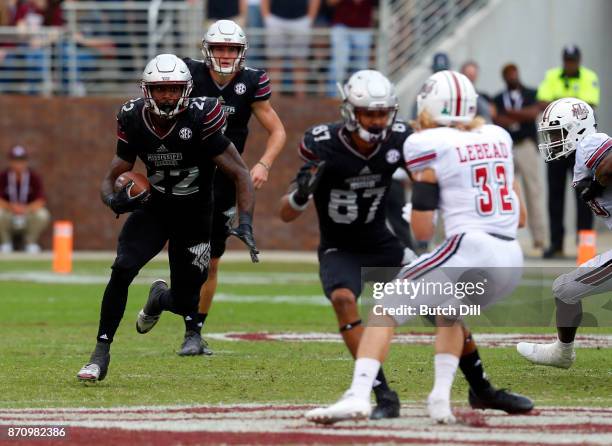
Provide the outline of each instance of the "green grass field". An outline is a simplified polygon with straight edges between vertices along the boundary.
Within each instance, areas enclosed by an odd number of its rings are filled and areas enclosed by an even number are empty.
[[[145,336],[137,334],[134,325],[135,317],[145,300],[151,279],[168,276],[166,263],[151,263],[131,287],[125,316],[113,344],[111,365],[106,380],[95,385],[84,385],[75,381],[76,372],[87,360],[95,341],[101,297],[111,262],[79,261],[65,283],[57,283],[50,272],[49,262],[19,261],[0,261],[0,408],[53,407],[270,402],[305,403],[334,401],[350,384],[352,361],[343,344],[316,342],[237,342],[211,340],[212,357],[180,358],[175,353],[182,339],[183,322],[176,316],[167,312],[153,331]],[[205,332],[250,331],[337,332],[335,318],[330,305],[323,298],[317,275],[317,265],[310,264],[264,263],[260,264],[226,263],[222,267],[219,297],[206,323]],[[610,349],[579,349],[577,362],[570,371],[532,366],[520,358],[513,348],[480,348],[487,373],[498,387],[508,387],[533,397],[538,405],[612,406],[612,357]],[[432,384],[432,346],[394,345],[385,367],[389,381],[403,400],[424,400]],[[491,321],[502,320],[507,325],[513,314],[520,316],[528,308],[549,305],[530,301],[532,295],[544,295],[543,289],[534,291],[524,287],[499,309],[472,325],[491,325]],[[585,302],[586,311],[596,315],[600,324],[609,327],[610,310],[601,310],[609,295]],[[490,326],[479,330],[489,332],[554,333],[553,327],[508,327]],[[467,393],[464,380],[458,375],[453,392],[453,400],[464,401]],[[585,327],[580,333],[612,333],[612,329]],[[403,330],[414,330],[420,321]]]

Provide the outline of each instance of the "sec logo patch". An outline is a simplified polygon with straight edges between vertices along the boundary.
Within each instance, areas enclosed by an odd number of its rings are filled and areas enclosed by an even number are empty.
[[[240,82],[235,85],[234,90],[236,94],[241,95],[245,93],[247,88],[246,89],[246,85],[244,83]]]
[[[390,149],[386,154],[386,161],[390,164],[394,164],[398,162],[400,158],[400,154],[398,150],[394,149]]]
[[[189,140],[192,136],[192,131],[190,128],[184,127],[179,131],[179,137],[184,140]]]

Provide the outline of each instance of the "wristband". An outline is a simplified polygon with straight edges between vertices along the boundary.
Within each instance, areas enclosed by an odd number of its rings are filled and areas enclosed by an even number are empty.
[[[266,169],[269,173],[271,166],[262,161],[258,161],[257,164],[261,165]]]
[[[299,204],[295,201],[295,197],[294,197],[297,191],[295,191],[288,195],[288,202],[291,208],[297,211],[304,211],[308,206],[308,198],[307,201],[303,204]]]

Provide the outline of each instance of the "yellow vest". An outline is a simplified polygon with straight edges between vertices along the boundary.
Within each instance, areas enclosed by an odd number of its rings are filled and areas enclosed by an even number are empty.
[[[566,97],[574,97],[582,100],[593,106],[598,106],[600,97],[600,91],[597,73],[585,67],[580,67],[578,77],[563,77],[563,68],[559,67],[547,71],[545,78],[539,86],[537,93],[537,99],[541,101],[549,102]]]

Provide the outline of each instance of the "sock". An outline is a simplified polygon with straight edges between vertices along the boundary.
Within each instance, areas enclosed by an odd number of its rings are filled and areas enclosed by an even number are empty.
[[[459,366],[470,386],[476,393],[478,393],[490,387],[491,385],[487,378],[477,349],[471,353],[461,356],[459,362]]]
[[[186,331],[193,331],[199,333],[201,333],[201,329],[202,325],[200,323],[200,318],[198,313],[191,313],[183,316],[184,320],[185,326]]]
[[[110,279],[105,289],[101,306],[99,326],[97,337],[97,342],[111,344],[118,328],[125,311],[128,294],[128,288],[135,276],[134,272],[122,270],[117,268],[113,268]]]
[[[355,361],[355,365],[353,379],[350,390],[356,397],[369,401],[374,381],[378,373],[381,364],[378,360],[370,358],[360,358]]]
[[[435,379],[433,388],[430,394],[430,398],[437,399],[450,400],[451,389],[457,367],[459,362],[459,358],[451,354],[443,353],[435,354],[434,360],[435,370]]]
[[[377,399],[382,394],[390,390],[383,371],[382,367],[380,367],[375,379],[373,383],[373,390],[375,394]]]
[[[189,330],[201,332],[201,330],[203,327],[208,314],[198,313],[197,314],[194,319],[196,324],[197,330],[194,330],[191,321],[187,321],[184,317],[185,329],[187,331],[191,331]]]

